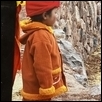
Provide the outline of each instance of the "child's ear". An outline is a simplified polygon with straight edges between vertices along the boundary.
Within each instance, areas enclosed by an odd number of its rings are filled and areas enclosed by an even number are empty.
[[[46,12],[45,11],[42,15],[44,20],[48,19],[47,18]]]

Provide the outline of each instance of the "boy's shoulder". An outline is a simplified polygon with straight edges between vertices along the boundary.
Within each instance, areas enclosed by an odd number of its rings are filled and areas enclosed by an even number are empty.
[[[40,36],[38,35],[43,36],[49,37],[51,34],[47,29],[42,29],[44,28],[36,30],[35,30],[34,34],[36,34],[36,36]]]
[[[34,42],[37,41],[41,40],[44,41],[50,41],[51,39],[51,33],[45,29],[40,29],[36,30],[33,34],[34,40]]]

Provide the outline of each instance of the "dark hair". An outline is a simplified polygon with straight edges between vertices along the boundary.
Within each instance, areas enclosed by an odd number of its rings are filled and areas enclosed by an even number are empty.
[[[40,15],[37,15],[30,17],[32,21],[42,22],[44,19],[42,15],[43,14],[38,14]],[[46,16],[47,15],[51,16],[52,11],[54,8],[51,9],[46,12]]]

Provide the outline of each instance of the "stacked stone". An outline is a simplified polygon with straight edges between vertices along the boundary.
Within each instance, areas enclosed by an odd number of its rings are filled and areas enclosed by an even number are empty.
[[[100,44],[101,38],[100,40],[101,32],[101,2],[99,1],[61,1],[61,5],[58,11],[57,16],[57,20],[54,27],[56,29],[62,29],[66,32],[66,36],[67,40],[71,42],[77,51],[78,52],[83,55],[84,62],[90,54],[91,53],[95,50],[95,48]]]

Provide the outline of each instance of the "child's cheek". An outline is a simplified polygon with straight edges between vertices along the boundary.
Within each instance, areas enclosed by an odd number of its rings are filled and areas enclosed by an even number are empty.
[[[54,14],[53,13],[52,18],[53,23],[55,23],[55,22],[57,18],[56,14]]]

